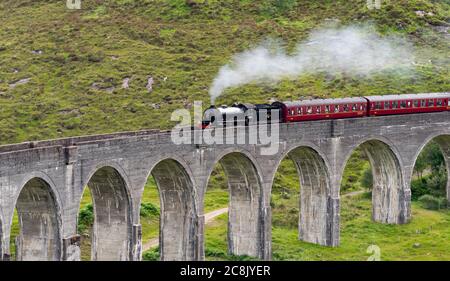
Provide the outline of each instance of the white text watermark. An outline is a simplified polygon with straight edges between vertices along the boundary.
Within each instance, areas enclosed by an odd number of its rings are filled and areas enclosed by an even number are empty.
[[[370,10],[377,9],[381,9],[381,0],[367,0],[367,8]]]
[[[81,8],[81,2],[83,1],[79,0],[67,0],[66,3],[66,5],[67,9],[72,10],[80,10]]]
[[[234,144],[241,145],[247,144],[260,146],[261,155],[273,155],[278,152],[279,144],[279,110],[255,109],[244,109],[236,106],[225,108],[210,108],[203,112],[202,101],[196,101],[193,106],[194,112],[193,119],[190,111],[186,109],[179,109],[174,111],[171,116],[171,121],[176,121],[180,122],[171,130],[171,139],[173,143],[179,145],[183,144],[210,145]],[[195,122],[192,126],[192,118]]]

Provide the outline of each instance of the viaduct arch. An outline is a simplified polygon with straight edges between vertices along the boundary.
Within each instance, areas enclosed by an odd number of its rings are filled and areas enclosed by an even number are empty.
[[[21,261],[41,260],[42,261],[58,261],[61,257],[61,243],[60,232],[61,224],[58,204],[56,196],[48,182],[38,177],[33,177],[24,184],[17,198],[15,205],[17,211],[20,228],[20,231],[15,240],[16,249],[15,250],[16,260]]]

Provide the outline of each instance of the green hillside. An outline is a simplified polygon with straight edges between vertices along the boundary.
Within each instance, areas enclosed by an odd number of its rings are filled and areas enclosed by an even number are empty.
[[[444,91],[450,88],[449,34],[450,4],[447,0],[433,1],[415,0],[383,1],[382,9],[367,9],[366,0],[352,1],[306,1],[280,0],[244,1],[188,0],[82,0],[82,10],[67,10],[64,0],[2,0],[0,4],[0,144],[31,140],[149,128],[171,128],[170,113],[177,108],[189,108],[194,100],[209,102],[208,89],[219,68],[236,53],[256,45],[268,38],[281,39],[289,49],[306,37],[312,29],[332,21],[344,25],[372,23],[381,34],[401,34],[406,36],[416,45],[417,71],[413,76],[400,77],[389,74],[380,74],[367,78],[348,77],[345,73],[337,75],[304,75],[293,81],[283,81],[275,86],[250,85],[228,91],[217,102],[228,103],[235,101],[266,102],[271,98],[294,99],[301,96],[324,97],[352,96],[368,94]],[[151,93],[146,87],[150,75],[154,81]],[[130,78],[127,89],[122,87],[125,78]]]

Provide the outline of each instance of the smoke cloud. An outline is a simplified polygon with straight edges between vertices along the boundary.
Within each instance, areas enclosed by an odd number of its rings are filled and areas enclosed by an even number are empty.
[[[258,83],[277,82],[283,79],[295,79],[302,74],[321,73],[335,74],[342,73],[349,76],[368,76],[376,72],[381,72],[387,70],[411,70],[413,66],[413,51],[412,46],[406,39],[396,36],[381,37],[372,26],[351,26],[336,28],[323,28],[314,30],[306,41],[298,43],[295,50],[292,54],[288,54],[280,44],[273,41],[243,52],[234,56],[231,63],[224,66],[220,69],[209,90],[212,104],[226,89],[236,87],[250,83]]]

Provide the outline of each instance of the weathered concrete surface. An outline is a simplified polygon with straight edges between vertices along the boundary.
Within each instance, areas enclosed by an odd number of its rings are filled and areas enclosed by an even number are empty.
[[[131,225],[129,197],[126,185],[119,173],[114,169],[110,167],[102,167],[91,178],[88,184],[92,195],[94,214],[94,222],[92,234],[92,251],[91,256],[93,260],[127,260],[130,258],[129,253],[129,243],[131,235]]]
[[[23,188],[17,200],[16,207],[18,215],[20,228],[20,232],[16,239],[16,252],[17,260],[59,260],[61,257],[60,247],[61,242],[59,233],[61,228],[57,211],[57,207],[49,186],[41,179],[34,178],[27,183]]]
[[[449,203],[450,201],[450,136],[441,136],[437,138],[436,137],[436,141],[439,145],[441,149],[446,164],[447,176],[447,199]]]
[[[300,181],[300,203],[299,226],[299,239],[307,242],[316,243],[322,245],[330,245],[329,236],[328,232],[330,231],[327,218],[329,211],[328,200],[330,193],[330,185],[328,173],[328,169],[323,158],[319,155],[317,151],[307,147],[301,147],[295,149],[289,153],[289,157],[293,160],[297,169]]]
[[[260,229],[261,225],[260,211],[260,201],[261,189],[260,180],[256,170],[251,161],[251,160],[239,153],[230,153],[220,160],[222,166],[227,177],[230,195],[230,200],[228,226],[228,250],[230,254],[254,256],[258,257],[262,256],[261,249],[261,233]]]
[[[195,218],[196,210],[193,194],[193,183],[184,169],[179,163],[173,160],[164,160],[153,169],[152,174],[156,181],[161,197],[161,203],[160,238],[161,260],[186,260],[193,256],[195,251],[194,237],[192,231],[192,225],[195,225],[196,217]]]
[[[95,209],[94,243],[92,251],[94,259],[123,260],[139,260],[142,249],[139,216],[139,209],[143,190],[149,176],[154,176],[159,189],[161,204],[160,248],[162,260],[204,260],[204,220],[203,203],[209,177],[215,165],[219,162],[226,171],[230,192],[230,203],[228,240],[230,253],[251,255],[266,259],[271,259],[271,218],[270,197],[274,176],[282,159],[289,156],[295,162],[299,175],[301,190],[299,222],[299,238],[309,242],[332,246],[339,246],[340,185],[345,165],[354,150],[360,146],[368,155],[374,172],[373,219],[383,223],[407,223],[410,219],[410,185],[415,161],[422,148],[433,139],[439,142],[449,166],[450,112],[437,113],[280,124],[279,152],[273,155],[261,155],[262,145],[246,144],[200,145],[190,144],[176,145],[171,142],[170,132],[143,131],[25,143],[0,147],[0,193],[1,249],[4,257],[8,258],[11,225],[14,208],[21,209],[23,234],[20,238],[20,259],[78,260],[77,219],[81,198],[86,185],[92,190]],[[255,133],[249,127],[239,133]],[[225,131],[236,131],[229,127]]]
[[[374,221],[384,223],[399,224],[409,222],[409,214],[407,213],[410,207],[402,204],[408,204],[409,200],[405,200],[400,196],[405,196],[404,190],[407,189],[402,178],[401,167],[395,155],[389,146],[380,141],[369,141],[361,145],[361,147],[368,157],[372,168],[373,179],[372,200],[372,217]]]

